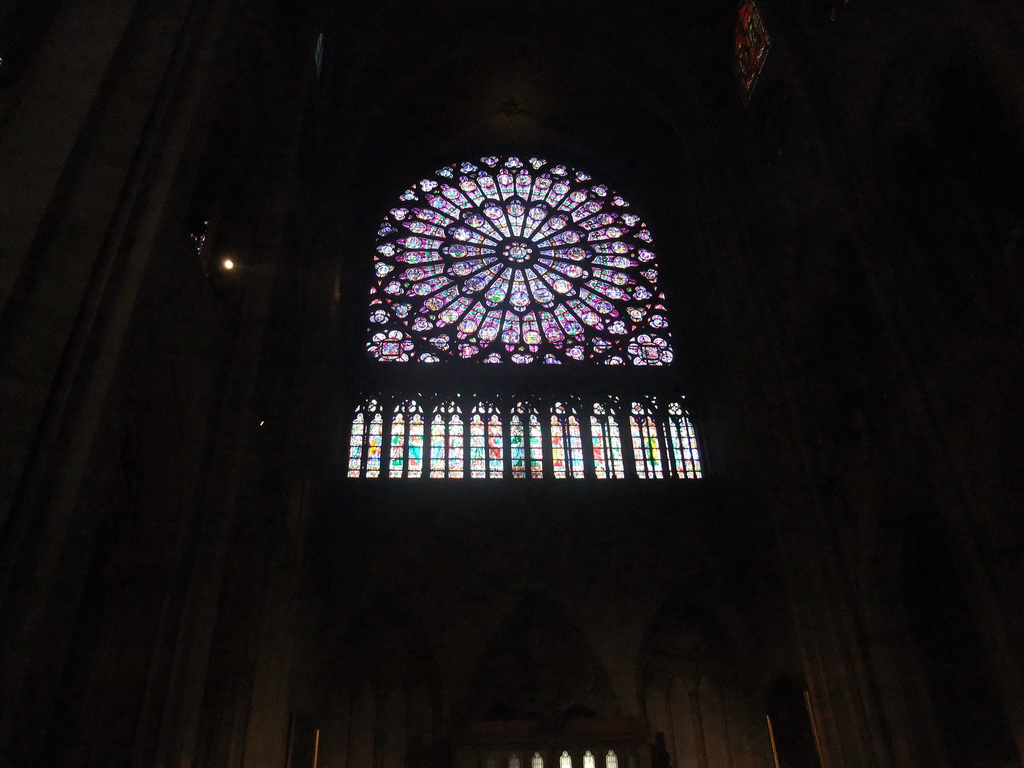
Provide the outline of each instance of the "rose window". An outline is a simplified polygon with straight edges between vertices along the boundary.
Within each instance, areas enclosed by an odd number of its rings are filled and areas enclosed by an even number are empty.
[[[606,364],[665,365],[674,359],[663,295],[659,291],[655,251],[650,230],[624,199],[583,172],[537,159],[489,157],[443,168],[404,193],[381,225],[376,243],[375,281],[371,291],[369,352],[376,360],[436,362],[457,359],[525,364],[584,361]]]

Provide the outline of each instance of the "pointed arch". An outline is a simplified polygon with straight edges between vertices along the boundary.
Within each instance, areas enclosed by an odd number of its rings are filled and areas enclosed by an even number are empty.
[[[555,478],[582,478],[584,474],[581,431],[576,409],[567,403],[560,401],[553,406],[550,419],[551,427],[551,450],[553,471]]]
[[[591,432],[595,474],[598,479],[625,477],[620,433],[617,418],[617,401],[611,400],[607,402],[598,402],[593,405],[591,416]]]
[[[536,408],[524,401],[516,401],[510,421],[510,445],[512,474],[513,478],[528,478],[539,479],[543,477],[543,439],[540,419]]]
[[[383,416],[379,399],[370,398],[357,407],[352,424],[349,447],[348,477],[379,477],[380,468],[383,428]]]
[[[464,428],[461,409],[454,401],[448,400],[440,403],[435,407],[431,418],[430,435],[430,478],[448,478],[461,479],[464,475]]]
[[[504,472],[503,428],[501,416],[494,404],[487,402],[481,402],[473,407],[469,423],[470,441],[470,454],[469,458],[470,476],[474,478],[501,478]]]
[[[701,460],[697,444],[697,440],[693,425],[682,403],[677,401],[669,403],[667,410],[667,429],[668,457],[671,476],[679,478],[700,478],[702,474]]]
[[[647,402],[634,401],[631,406],[630,419],[630,426],[634,455],[636,474],[643,479],[656,479],[665,477],[663,453],[663,447],[660,437],[657,423],[654,417],[652,405]]]
[[[422,409],[416,400],[407,400],[396,405],[391,422],[391,430],[389,464],[389,478],[416,478],[422,476],[423,466],[423,450],[424,426]]]

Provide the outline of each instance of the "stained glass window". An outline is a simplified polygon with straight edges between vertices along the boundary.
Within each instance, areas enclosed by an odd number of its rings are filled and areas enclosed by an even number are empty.
[[[567,751],[563,751],[560,757],[559,762],[559,768],[572,768],[572,761],[570,756]]]
[[[404,192],[385,218],[378,232],[374,265],[376,280],[371,290],[368,352],[377,360],[389,362],[467,360],[521,364],[588,362],[604,364],[666,365],[674,358],[651,231],[621,196],[583,172],[537,158],[487,157],[442,168]]]
[[[702,473],[700,457],[697,448],[696,436],[692,423],[682,405],[676,401],[668,405],[667,436],[673,476],[681,478],[700,478]]]
[[[551,420],[551,451],[554,477],[559,478],[583,478],[582,440],[576,410],[559,401],[552,409]]]
[[[734,31],[734,51],[737,71],[745,100],[749,99],[758,78],[763,68],[770,43],[760,12],[752,0],[742,0],[738,7],[736,24]]]
[[[431,422],[430,443],[430,478],[462,478],[464,461],[463,426],[460,408],[453,402],[447,401],[439,404],[434,410]]]
[[[617,756],[615,752],[610,749],[606,756],[605,761],[605,768],[618,768]]]
[[[620,433],[614,409],[602,403],[595,403],[591,417],[591,431],[594,461],[595,476],[600,479],[611,478],[621,478],[625,476],[623,463]]]
[[[502,421],[493,405],[482,403],[473,408],[470,423],[470,476],[474,478],[497,478],[503,476],[503,454]]]
[[[422,410],[415,400],[399,403],[395,409],[391,424],[389,468],[389,477],[418,477],[422,476],[424,428]]]
[[[521,763],[519,755],[516,753],[512,753],[509,758],[508,763],[508,768],[521,768]]]
[[[510,451],[512,474],[513,478],[524,478],[529,477],[538,479],[543,477],[543,437],[541,433],[541,425],[537,410],[520,401],[515,405],[510,422]]]
[[[347,475],[355,477],[423,478],[544,478],[546,464],[555,478],[702,478],[703,469],[696,432],[682,399],[672,399],[663,409],[655,396],[622,404],[614,397],[554,401],[541,398],[506,402],[422,394],[412,398],[375,396],[356,408],[350,430]],[[628,432],[632,445],[633,461],[627,463],[621,436]],[[589,432],[584,434],[578,412],[589,414]],[[584,438],[589,448],[583,452]]]
[[[531,760],[531,768],[543,768],[543,759],[539,752],[535,752]]]
[[[357,408],[352,425],[349,447],[348,476],[353,477],[379,477],[380,468],[383,432],[383,417],[379,401],[371,398]]]
[[[593,755],[591,751],[587,750],[584,755],[583,760],[583,768],[596,768],[596,763]]]
[[[640,478],[651,479],[664,477],[664,471],[662,454],[657,425],[649,407],[642,403],[634,402],[631,409],[630,424],[636,471]]]

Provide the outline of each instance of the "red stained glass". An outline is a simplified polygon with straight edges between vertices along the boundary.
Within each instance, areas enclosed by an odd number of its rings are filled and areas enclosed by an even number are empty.
[[[743,0],[738,7],[736,24],[734,31],[734,52],[737,71],[745,99],[749,100],[750,95],[763,68],[770,43],[760,12],[752,0]]]

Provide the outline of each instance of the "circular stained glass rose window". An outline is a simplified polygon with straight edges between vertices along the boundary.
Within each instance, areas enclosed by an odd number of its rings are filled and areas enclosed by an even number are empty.
[[[404,193],[382,222],[376,243],[375,282],[371,291],[368,351],[376,360],[437,362],[456,359],[523,364],[586,361],[605,364],[666,365],[674,358],[663,297],[657,286],[658,273],[651,233],[622,197],[581,171],[535,158],[489,157],[443,168]]]

